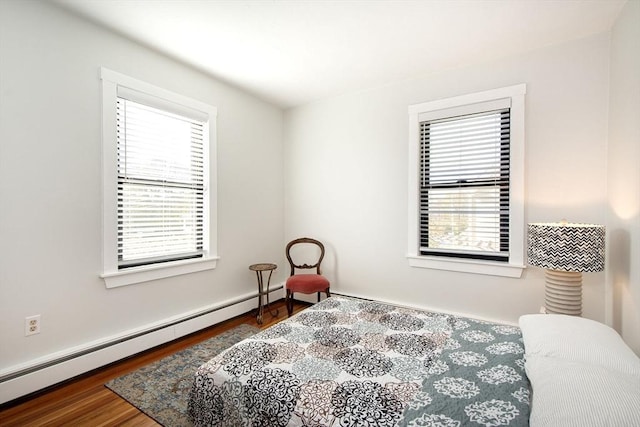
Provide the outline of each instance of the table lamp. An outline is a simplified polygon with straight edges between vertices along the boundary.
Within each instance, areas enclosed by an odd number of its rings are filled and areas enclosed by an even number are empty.
[[[560,222],[561,223],[534,223],[528,224],[528,264],[534,266],[545,268],[545,312],[580,316],[582,312],[582,272],[596,272],[604,270],[605,248],[605,227],[601,225]]]

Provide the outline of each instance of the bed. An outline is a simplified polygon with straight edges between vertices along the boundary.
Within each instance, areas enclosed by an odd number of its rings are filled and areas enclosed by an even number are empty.
[[[202,365],[196,372],[188,406],[189,415],[195,426],[424,426],[497,425],[522,426],[530,424],[530,386],[525,370],[524,347],[520,328],[449,315],[400,307],[372,301],[333,296],[241,342]]]

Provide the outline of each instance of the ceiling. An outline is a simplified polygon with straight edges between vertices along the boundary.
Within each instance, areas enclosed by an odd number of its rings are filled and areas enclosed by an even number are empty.
[[[219,1],[193,0],[53,0],[57,4],[140,43],[193,66],[220,80],[241,88],[284,109],[306,104],[321,99],[416,77],[430,73],[490,60],[584,37],[609,30],[626,0],[426,0],[420,1],[310,0]]]

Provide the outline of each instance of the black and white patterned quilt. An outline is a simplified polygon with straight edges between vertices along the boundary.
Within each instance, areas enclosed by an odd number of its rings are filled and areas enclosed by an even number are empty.
[[[237,344],[200,367],[196,372],[189,402],[189,415],[196,426],[371,426],[522,426],[529,424],[529,383],[524,371],[523,348],[520,328],[449,315],[411,309],[370,301],[334,296]]]

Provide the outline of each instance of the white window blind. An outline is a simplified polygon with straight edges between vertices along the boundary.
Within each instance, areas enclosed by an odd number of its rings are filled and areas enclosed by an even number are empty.
[[[420,121],[419,243],[421,255],[430,255],[501,261],[508,261],[509,257],[510,108],[502,108],[495,110]]]
[[[206,138],[207,122],[125,98],[119,94],[117,100],[117,168],[118,232],[117,245],[119,269],[163,262],[202,257],[203,253],[203,232],[205,179],[203,145]]]

